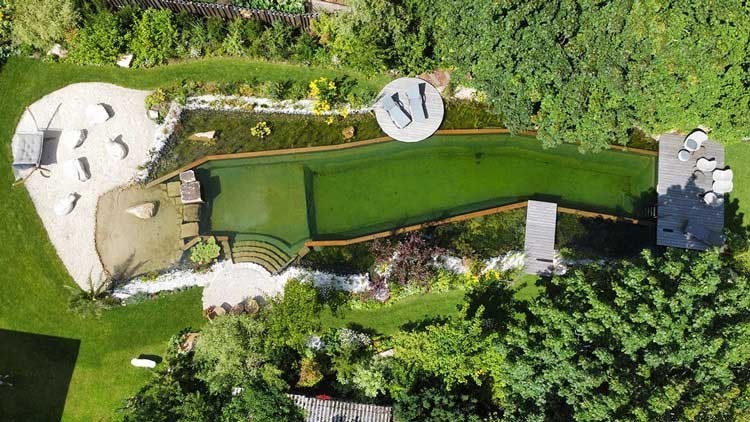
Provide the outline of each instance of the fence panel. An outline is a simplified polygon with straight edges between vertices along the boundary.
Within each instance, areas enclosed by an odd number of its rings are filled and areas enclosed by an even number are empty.
[[[185,12],[204,17],[219,17],[226,20],[230,20],[239,17],[257,20],[267,24],[279,22],[310,32],[311,28],[311,22],[318,17],[319,13],[309,13],[297,14],[277,11],[254,9],[230,5],[179,0],[104,0],[111,9],[118,9],[132,5],[142,8],[166,9],[176,13]]]

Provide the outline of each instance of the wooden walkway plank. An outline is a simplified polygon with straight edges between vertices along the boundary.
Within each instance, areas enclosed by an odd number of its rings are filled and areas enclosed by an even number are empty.
[[[525,246],[526,258],[525,271],[530,274],[545,275],[551,275],[553,265],[557,210],[557,204],[547,202],[528,200],[525,240]]]

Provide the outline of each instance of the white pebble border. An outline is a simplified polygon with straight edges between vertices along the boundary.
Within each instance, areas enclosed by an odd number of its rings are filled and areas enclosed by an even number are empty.
[[[205,95],[201,96],[189,97],[184,108],[190,110],[246,111],[252,108],[252,112],[265,113],[295,114],[302,115],[312,115],[315,101],[311,100],[284,100],[280,101],[267,98],[255,97],[212,95]],[[339,115],[341,110],[345,110],[350,114],[361,114],[370,112],[373,107],[353,108],[349,105],[346,105],[341,108],[322,113],[322,115]]]
[[[309,281],[320,287],[324,286],[353,293],[365,292],[369,287],[369,278],[368,274],[348,275],[339,275],[317,271],[312,271],[296,267],[290,267],[280,274],[272,275],[260,266],[250,263],[235,264],[228,261],[221,261],[212,265],[208,271],[201,273],[197,273],[191,270],[176,270],[161,275],[152,281],[147,281],[142,278],[137,278],[114,290],[112,296],[123,300],[140,293],[154,294],[160,292],[178,290],[191,287],[206,287],[220,275],[222,280],[232,277],[232,271],[240,273],[242,269],[253,269],[264,275],[268,279],[267,286],[278,285],[282,286],[290,279]]]
[[[162,123],[156,127],[154,138],[153,142],[149,150],[149,157],[147,161],[141,165],[141,169],[136,174],[134,178],[134,182],[144,182],[149,176],[155,164],[161,157],[162,152],[170,140],[178,123],[179,123],[183,108],[175,102],[171,102],[169,110]]]

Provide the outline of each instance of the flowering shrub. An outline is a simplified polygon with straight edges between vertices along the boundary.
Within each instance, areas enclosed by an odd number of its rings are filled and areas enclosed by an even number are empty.
[[[319,115],[324,114],[331,111],[333,105],[338,102],[337,88],[335,82],[325,77],[322,77],[310,82],[309,87],[309,97],[315,100],[313,107],[314,114]]]
[[[262,139],[271,134],[271,129],[267,122],[261,121],[251,128],[251,135],[258,138]]]

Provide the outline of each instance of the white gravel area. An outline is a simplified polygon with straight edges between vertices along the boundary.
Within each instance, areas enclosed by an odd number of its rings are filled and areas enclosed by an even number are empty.
[[[45,178],[38,171],[24,183],[55,249],[74,280],[85,289],[90,274],[96,283],[103,271],[95,246],[95,220],[97,201],[102,194],[131,182],[138,172],[138,167],[148,161],[150,148],[154,140],[155,124],[147,117],[144,102],[148,92],[126,89],[109,84],[95,83],[82,83],[68,86],[44,97],[29,107],[42,130],[49,124],[50,131],[85,129],[89,133],[82,145],[75,149],[56,144],[55,140],[45,140],[42,166],[50,171],[51,177]],[[86,182],[72,181],[62,172],[62,162],[76,158],[85,159],[91,176]],[[105,103],[114,114],[107,122],[97,125],[89,125],[86,116],[86,106]],[[53,211],[55,204],[62,198],[71,193],[77,194],[79,198],[72,213],[66,216],[57,216]],[[127,146],[128,154],[123,160],[114,159],[107,153],[106,144],[109,138],[117,138]],[[26,112],[16,131],[35,130],[34,120]]]
[[[306,99],[302,100],[276,100],[260,97],[252,97],[217,95],[203,95],[201,96],[189,97],[186,102],[185,109],[190,110],[212,110],[235,111],[249,111],[260,113],[303,114],[308,115],[313,114],[313,108],[315,101]],[[335,109],[322,113],[324,115],[339,115],[342,109],[346,109],[349,114],[360,114],[370,112],[372,107],[353,108],[347,104],[340,108]]]

